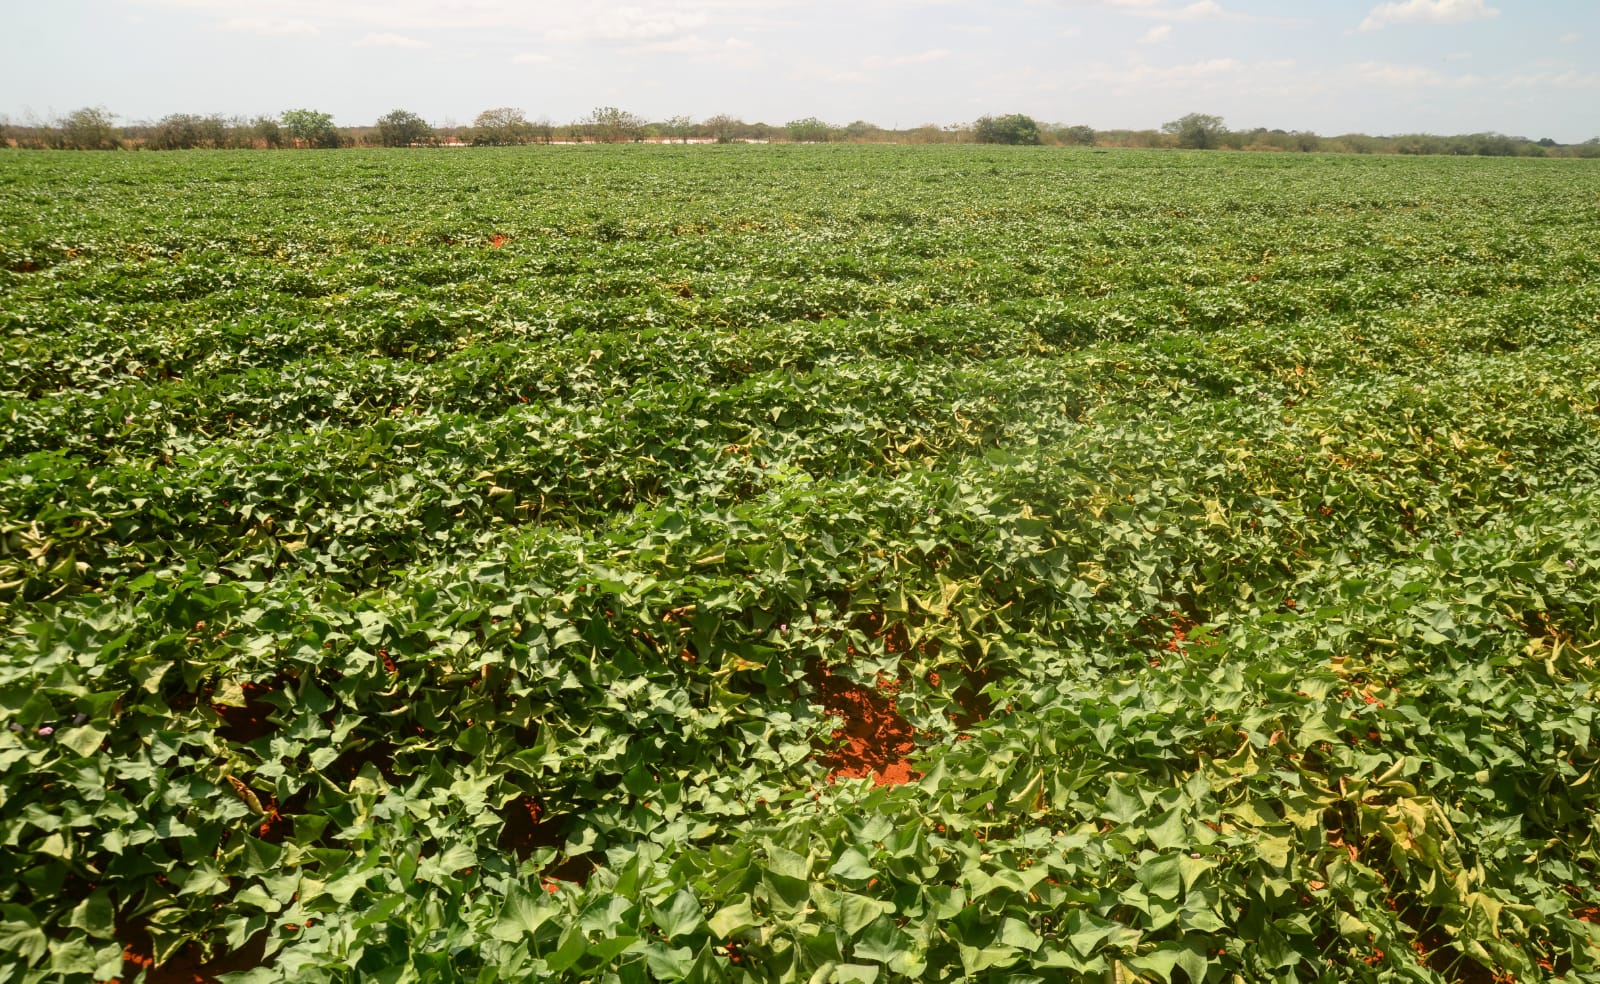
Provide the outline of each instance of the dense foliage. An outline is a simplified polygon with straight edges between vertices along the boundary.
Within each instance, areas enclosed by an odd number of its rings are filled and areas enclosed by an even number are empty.
[[[1600,572],[1600,169],[1584,161],[1413,160],[960,148],[622,148],[411,154],[0,155],[0,982],[189,979],[235,969],[242,980],[947,981],[1596,979]]]
[[[1010,114],[997,117],[983,116],[973,123],[973,136],[976,143],[1011,145],[1038,145],[1041,141],[1038,123],[1024,114]]]
[[[1226,129],[1219,117],[1193,113],[1158,130],[1096,129],[1080,124],[1043,124],[1021,114],[982,117],[969,123],[886,128],[860,119],[842,125],[807,116],[777,127],[720,114],[697,120],[684,115],[649,122],[617,107],[599,107],[581,120],[553,124],[547,116],[532,120],[518,107],[494,107],[478,113],[471,126],[442,122],[432,127],[410,110],[393,110],[370,125],[332,126],[331,116],[311,110],[291,110],[279,116],[230,117],[219,114],[174,113],[156,121],[123,121],[103,108],[87,107],[50,122],[29,115],[17,122],[0,115],[0,148],[110,150],[244,149],[485,145],[502,146],[557,142],[696,141],[704,142],[893,143],[917,144],[966,143],[1247,150],[1277,152],[1475,156],[1600,158],[1600,137],[1574,144],[1487,132],[1451,135],[1401,134],[1376,137],[1358,133],[1324,136],[1309,131],[1272,128]]]

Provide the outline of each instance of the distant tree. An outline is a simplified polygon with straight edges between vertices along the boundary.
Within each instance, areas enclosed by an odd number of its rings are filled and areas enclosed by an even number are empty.
[[[331,114],[308,109],[294,109],[282,112],[281,118],[284,129],[295,145],[310,148],[334,148],[339,146],[339,135],[333,124]]]
[[[738,136],[744,125],[742,121],[727,114],[718,114],[704,120],[702,127],[706,135],[714,139],[720,144],[727,144],[733,142]]]
[[[116,117],[103,107],[85,107],[71,113],[61,121],[59,128],[62,146],[69,149],[92,150],[113,150],[120,147],[115,126]]]
[[[1179,147],[1190,149],[1214,149],[1221,145],[1224,136],[1228,131],[1221,117],[1207,114],[1191,113],[1177,120],[1166,122],[1161,128],[1164,133],[1175,136]]]
[[[192,114],[170,114],[157,122],[152,133],[147,138],[145,146],[155,150],[174,150],[194,148],[200,145],[199,118]]]
[[[809,117],[789,122],[785,127],[790,140],[800,143],[815,143],[828,142],[832,137],[835,130],[832,126],[816,117]]]
[[[679,140],[686,143],[694,124],[692,118],[686,115],[678,115],[663,121],[659,126],[661,135],[671,140]]]
[[[858,119],[844,126],[843,131],[846,140],[861,142],[867,141],[881,135],[883,131],[878,126],[867,121]]]
[[[1062,143],[1070,145],[1083,146],[1093,146],[1096,141],[1096,133],[1091,127],[1084,125],[1072,125],[1061,131],[1060,138]]]
[[[220,149],[230,145],[232,128],[227,120],[218,115],[204,116],[180,113],[168,115],[156,123],[147,136],[145,146],[157,150],[172,150],[202,148]]]
[[[975,121],[973,127],[974,138],[978,143],[1016,145],[1036,145],[1041,142],[1038,124],[1032,118],[1022,114],[1009,114],[1001,117],[984,116]]]
[[[1379,140],[1365,134],[1355,133],[1350,133],[1331,138],[1334,149],[1342,152],[1358,154],[1370,154],[1379,152],[1382,148]]]
[[[1288,135],[1291,148],[1300,152],[1313,152],[1321,149],[1322,139],[1319,135],[1311,131],[1293,131]]]
[[[283,147],[285,143],[284,129],[278,119],[263,115],[251,120],[248,125],[248,136],[252,146],[260,146],[270,149],[278,149]]]
[[[214,149],[222,149],[227,147],[229,139],[229,124],[227,119],[219,114],[211,114],[200,118],[199,128],[202,146]]]
[[[596,141],[607,143],[618,143],[636,140],[641,138],[645,123],[643,119],[632,113],[613,106],[596,107],[582,122]]]
[[[238,115],[227,118],[224,122],[224,142],[222,146],[232,149],[243,149],[253,146],[250,132],[250,121],[246,118]]]
[[[529,143],[533,137],[533,127],[520,108],[509,107],[500,107],[482,111],[474,120],[472,143],[483,145],[513,145]]]
[[[1469,135],[1465,140],[1464,152],[1482,156],[1516,156],[1524,141],[1495,132],[1488,132]]]
[[[380,143],[386,147],[403,147],[428,141],[433,135],[432,129],[418,114],[402,109],[397,109],[377,119]]]

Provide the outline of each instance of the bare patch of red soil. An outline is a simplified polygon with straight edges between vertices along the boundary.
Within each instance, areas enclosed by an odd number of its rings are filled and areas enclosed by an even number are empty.
[[[492,235],[488,242],[489,248],[499,249],[508,241],[509,237],[499,233]]]
[[[829,779],[870,778],[877,786],[889,786],[907,783],[920,777],[911,768],[907,757],[914,747],[914,730],[896,710],[894,694],[899,684],[892,680],[880,681],[878,689],[865,688],[834,675],[827,666],[812,667],[808,677],[827,713],[839,719],[840,725],[831,736],[842,745],[830,749],[821,761],[829,768]]]

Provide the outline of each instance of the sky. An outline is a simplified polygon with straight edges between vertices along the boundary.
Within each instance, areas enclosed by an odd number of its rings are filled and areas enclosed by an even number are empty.
[[[365,125],[394,108],[412,110],[435,124],[468,123],[484,108],[511,106],[558,124],[577,120],[597,106],[617,106],[649,119],[720,114],[777,124],[812,115],[839,124],[859,119],[894,128],[967,122],[983,114],[1025,113],[1045,122],[1143,130],[1193,111],[1221,115],[1230,126],[1380,134],[1496,132],[1577,143],[1600,135],[1600,0],[589,0],[585,3],[510,0],[0,0],[0,115],[48,119],[84,106],[104,106],[124,121],[152,120],[174,112],[270,115],[301,106],[331,113],[341,125]]]

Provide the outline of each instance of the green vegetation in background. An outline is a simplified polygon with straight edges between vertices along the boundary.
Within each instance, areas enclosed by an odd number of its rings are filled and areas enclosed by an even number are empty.
[[[433,127],[414,112],[399,108],[379,117],[374,125],[334,126],[330,114],[306,109],[287,110],[275,118],[172,113],[158,120],[129,120],[118,126],[118,116],[103,107],[86,107],[47,122],[30,113],[20,122],[0,114],[0,148],[104,150],[272,149],[287,148],[490,146],[562,143],[695,142],[926,144],[967,144],[1085,146],[1369,154],[1583,158],[1600,158],[1600,136],[1576,145],[1491,132],[1452,135],[1406,134],[1373,137],[1359,132],[1326,137],[1309,131],[1259,127],[1231,130],[1219,116],[1192,112],[1155,130],[1095,129],[1082,124],[1042,123],[1022,114],[984,115],[970,123],[924,124],[905,129],[887,128],[859,119],[843,125],[812,116],[775,126],[719,114],[698,121],[684,114],[653,122],[618,107],[604,105],[569,123],[553,123],[547,116],[531,120],[521,108],[505,106],[482,110],[468,126],[444,121]]]

